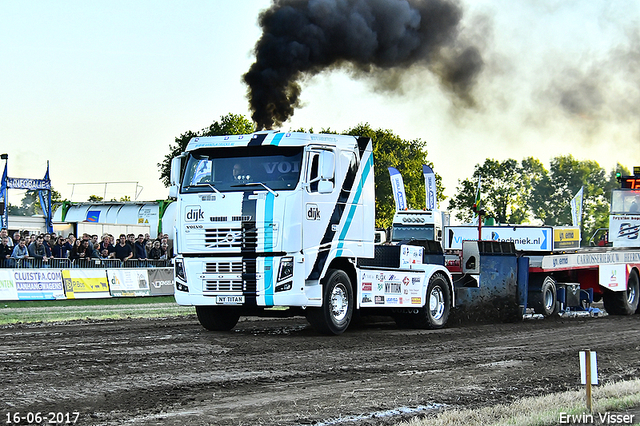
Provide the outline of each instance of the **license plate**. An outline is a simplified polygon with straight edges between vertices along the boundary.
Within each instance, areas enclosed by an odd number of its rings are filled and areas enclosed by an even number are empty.
[[[217,296],[216,300],[217,304],[228,305],[239,305],[244,304],[244,296]]]

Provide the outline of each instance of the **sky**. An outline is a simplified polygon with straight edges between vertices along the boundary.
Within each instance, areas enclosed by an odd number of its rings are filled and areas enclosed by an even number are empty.
[[[251,115],[242,77],[254,61],[253,49],[260,36],[259,13],[270,6],[270,0],[90,1],[0,0],[0,152],[8,154],[9,177],[42,178],[49,160],[53,188],[72,201],[85,201],[92,194],[108,199],[124,197],[145,201],[168,198],[168,189],[160,183],[158,166],[176,137],[188,131],[199,131],[229,113]],[[302,80],[301,106],[280,129],[346,130],[361,123],[390,130],[405,140],[421,139],[427,142],[427,157],[443,180],[445,195],[454,196],[459,180],[471,177],[475,165],[493,159],[536,157],[547,166],[553,157],[570,154],[580,160],[595,160],[609,172],[618,162],[630,169],[640,164],[640,2],[619,0],[566,1],[554,0],[461,0],[464,13],[460,35],[479,47],[485,65],[473,88],[473,105],[461,104],[428,70],[415,67],[405,72],[394,91],[382,88],[374,78],[357,78],[346,70],[334,69]],[[10,190],[9,201],[18,205],[22,195]]]

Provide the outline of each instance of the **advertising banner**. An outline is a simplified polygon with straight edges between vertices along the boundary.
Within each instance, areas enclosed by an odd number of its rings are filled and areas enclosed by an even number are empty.
[[[125,297],[150,296],[149,279],[147,269],[108,269],[107,274],[111,295],[115,297]]]
[[[61,270],[51,269],[12,269],[11,271],[17,291],[19,300],[53,300],[65,298]]]
[[[385,306],[408,307],[419,307],[423,305],[423,285],[424,273],[376,271],[362,271],[360,277],[360,306],[374,306],[381,307]]]
[[[62,270],[62,274],[65,291],[68,299],[108,298],[112,296],[109,291],[109,286],[105,270],[101,269],[71,269],[69,270]]]
[[[437,197],[436,178],[432,168],[426,165],[423,165],[423,173],[425,181],[426,209],[431,210],[437,208]]]
[[[553,228],[549,227],[500,226],[486,226],[482,228],[482,241],[489,241],[513,242],[517,250],[524,251],[552,251]],[[462,250],[462,241],[469,240],[473,241],[478,240],[478,228],[473,226],[454,226],[445,228],[445,234],[444,249]]]
[[[150,293],[152,296],[161,295],[174,295],[174,275],[173,268],[154,268],[148,270]]]
[[[614,247],[640,247],[640,239],[638,238],[640,231],[640,215],[634,214],[628,215],[610,215],[609,232],[609,241],[612,242]]]
[[[396,210],[403,210],[407,209],[406,195],[402,177],[398,170],[390,166],[388,169],[389,170],[392,188],[392,191],[396,205]]]
[[[15,283],[13,279],[12,271],[5,269],[0,269],[0,300],[6,301],[13,300],[19,300],[17,291]]]
[[[580,243],[581,237],[580,228],[576,227],[553,227],[554,236],[553,241],[553,246],[554,250],[558,250],[578,248],[580,247]]]

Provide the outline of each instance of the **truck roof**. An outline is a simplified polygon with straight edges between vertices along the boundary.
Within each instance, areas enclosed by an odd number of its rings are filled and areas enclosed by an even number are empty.
[[[262,131],[251,134],[219,136],[211,136],[195,137],[191,139],[187,146],[186,152],[202,148],[227,147],[260,146],[305,146],[313,144],[321,144],[326,143],[344,149],[353,149],[357,144],[357,137],[345,135],[325,134],[318,134],[299,132]]]

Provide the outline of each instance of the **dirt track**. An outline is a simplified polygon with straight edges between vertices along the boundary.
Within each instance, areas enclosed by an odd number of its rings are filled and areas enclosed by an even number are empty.
[[[302,318],[270,320],[243,319],[231,333],[214,333],[203,330],[194,316],[169,319],[76,322],[59,324],[6,326],[0,329],[2,404],[0,422],[6,423],[7,413],[48,412],[79,412],[78,425],[299,425],[317,424],[389,425],[416,415],[432,415],[436,410],[457,407],[476,407],[511,401],[520,397],[578,388],[578,351],[586,348],[597,351],[601,381],[637,378],[640,367],[640,316],[538,320],[514,324],[463,325],[436,331],[396,329],[394,323],[379,318],[335,338],[316,335]]]

